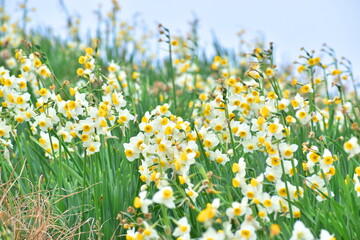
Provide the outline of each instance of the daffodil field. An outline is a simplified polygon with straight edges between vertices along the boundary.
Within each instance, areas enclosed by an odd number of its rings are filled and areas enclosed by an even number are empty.
[[[15,22],[5,10],[1,7],[0,44],[0,223],[1,239],[118,239],[135,240],[168,239],[185,240],[192,239],[211,240],[276,239],[309,240],[360,239],[360,105],[358,77],[353,75],[351,63],[347,58],[337,58],[334,48],[324,45],[315,51],[299,49],[299,58],[292,63],[275,63],[273,44],[259,40],[247,40],[245,32],[238,33],[240,47],[236,49],[223,48],[215,39],[213,45],[213,55],[206,52],[199,43],[196,19],[192,24],[188,34],[176,35],[163,23],[148,30],[131,21],[121,19],[120,6],[113,0],[113,7],[107,16],[102,16],[107,27],[105,32],[98,31],[96,36],[80,37],[81,21],[68,17],[68,38],[62,39],[50,30],[30,29],[26,24],[28,15],[34,14],[26,4],[21,6],[24,16],[23,21]]]

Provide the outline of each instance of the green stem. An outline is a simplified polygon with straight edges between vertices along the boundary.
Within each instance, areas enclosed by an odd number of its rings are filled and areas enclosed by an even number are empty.
[[[161,205],[161,210],[164,222],[165,231],[166,239],[171,239],[171,233],[170,222],[168,214],[166,211],[166,209],[164,205]]]
[[[177,101],[176,97],[175,80],[175,76],[173,67],[172,52],[171,42],[170,31],[168,31],[169,45],[169,77],[171,78],[172,84],[173,99],[174,99],[175,110],[177,110]]]

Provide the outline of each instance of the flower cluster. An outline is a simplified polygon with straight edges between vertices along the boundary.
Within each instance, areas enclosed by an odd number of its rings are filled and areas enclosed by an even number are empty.
[[[28,123],[33,134],[39,134],[38,141],[50,158],[59,152],[61,142],[68,143],[68,147],[73,150],[72,145],[76,142],[81,142],[88,155],[98,152],[101,144],[100,141],[100,135],[111,136],[111,129],[117,126],[126,126],[128,122],[134,120],[134,116],[126,108],[126,102],[123,97],[122,93],[115,90],[105,91],[101,99],[90,98],[87,93],[81,93],[81,88],[70,88],[68,92],[55,93],[54,87],[47,88],[41,83],[41,79],[46,79],[52,77],[51,72],[47,66],[41,62],[39,53],[33,53],[28,56],[22,51],[17,51],[15,57],[18,61],[21,72],[19,76],[11,75],[9,70],[1,66],[0,71],[1,82],[0,91],[0,96],[2,99],[2,114],[7,116],[1,121],[0,134],[1,144],[11,148],[12,144],[10,140],[12,132],[16,137],[16,128],[19,124]],[[86,74],[95,78],[95,74],[91,72],[94,67],[94,60],[90,55],[91,50],[88,47],[86,56],[81,56],[80,59],[85,61],[84,63],[88,72],[80,75]],[[71,96],[70,100],[63,100],[63,95]],[[85,87],[92,85],[89,81]]]
[[[153,111],[145,113],[139,125],[140,131],[138,135],[131,138],[129,143],[124,143],[125,155],[130,162],[136,159],[141,159],[141,164],[139,168],[140,178],[147,187],[152,181],[156,183],[157,188],[161,189],[167,186],[169,177],[173,178],[178,176],[182,182],[188,185],[188,190],[192,191],[193,184],[190,183],[189,172],[190,166],[195,163],[195,158],[200,154],[196,140],[196,133],[191,130],[189,122],[185,121],[181,118],[171,114],[168,103],[157,107]]]
[[[327,101],[322,108],[314,107],[318,102],[312,94],[315,89],[314,84],[300,84],[297,80],[293,80],[294,89],[288,89],[282,81],[275,83],[276,70],[272,67],[260,68],[260,64],[251,63],[243,79],[236,77],[237,72],[221,73],[224,78],[218,80],[219,85],[212,92],[200,91],[198,100],[189,104],[194,108],[192,117],[196,131],[183,129],[180,139],[173,136],[177,118],[167,112],[169,107],[159,106],[151,113],[147,112],[139,125],[141,132],[124,145],[128,160],[141,159],[140,171],[140,179],[145,182],[138,197],[134,201],[134,207],[146,214],[158,204],[162,204],[169,209],[184,205],[189,206],[189,210],[198,209],[196,221],[206,227],[201,239],[256,239],[258,231],[263,223],[270,223],[281,217],[296,219],[301,217],[301,210],[294,203],[301,201],[304,196],[304,189],[311,189],[318,203],[332,197],[336,194],[327,188],[336,172],[335,162],[339,159],[328,147],[328,142],[321,137],[317,139],[314,132],[309,132],[309,138],[314,140],[311,145],[307,142],[299,142],[296,137],[297,126],[326,130],[335,120],[339,126],[344,124],[345,115],[352,116],[352,107],[350,101]],[[212,183],[213,173],[208,171],[205,182],[195,185],[189,181],[197,177],[189,174],[199,161],[209,161],[232,170],[234,174],[231,183],[237,198],[233,200],[216,198],[205,204],[199,205],[199,200],[210,194],[219,194],[216,184]],[[184,75],[191,67],[189,60],[175,60],[179,77],[183,75],[185,80],[176,84],[187,86],[188,90],[195,89],[209,89],[196,84],[198,80]],[[173,219],[175,224],[171,234],[181,239],[190,239],[188,221],[183,218],[179,220]],[[315,239],[312,233],[299,220],[294,227],[292,239]],[[354,137],[343,145],[350,158],[359,152],[358,140]],[[127,236],[145,236],[140,223],[140,232],[133,228],[127,232]],[[228,62],[224,59],[218,58],[213,65],[213,70]],[[319,239],[330,239],[334,236],[323,230]],[[151,182],[155,182],[157,190],[152,197],[149,188]],[[179,152],[185,148],[186,144],[191,145],[186,154]],[[262,167],[252,170],[254,160]],[[261,51],[257,50],[255,55],[258,59],[262,58]],[[354,177],[356,192],[360,181]],[[168,124],[172,124],[169,129],[170,137],[167,133]],[[177,148],[179,141],[185,144]],[[329,118],[332,113],[336,119]],[[328,106],[333,104],[331,112]],[[302,145],[302,153],[298,148]],[[182,232],[180,224],[184,224]]]
[[[118,217],[120,224],[115,231],[128,240],[172,239],[231,240],[287,238],[293,240],[315,239],[334,240],[334,235],[318,227],[334,214],[323,209],[335,210],[347,203],[356,204],[360,196],[359,101],[350,63],[346,60],[338,61],[332,49],[325,45],[320,54],[303,50],[295,70],[291,66],[279,67],[274,64],[273,44],[266,50],[258,40],[249,45],[243,39],[243,32],[239,33],[242,49],[234,55],[216,48],[217,55],[208,59],[198,55],[199,51],[195,26],[186,38],[171,36],[169,29],[159,24],[159,41],[168,46],[169,59],[161,63],[148,56],[148,39],[153,33],[145,33],[137,41],[134,25],[118,20],[120,6],[113,0],[113,8],[106,19],[107,40],[92,38],[88,46],[79,41],[80,20],[68,21],[72,39],[63,43],[50,42],[64,50],[63,57],[77,67],[65,74],[49,63],[53,56],[34,43],[34,39],[29,36],[26,41],[21,41],[21,36],[26,34],[3,18],[0,28],[0,83],[0,150],[10,165],[4,165],[5,177],[17,173],[17,169],[11,169],[22,151],[20,143],[26,141],[32,150],[43,149],[42,153],[50,162],[43,161],[47,168],[64,161],[64,170],[76,166],[71,176],[62,171],[55,180],[46,179],[48,186],[69,186],[69,179],[76,179],[75,187],[96,186],[85,190],[79,202],[96,206],[91,212],[101,213],[96,224],[107,227],[105,223],[114,218],[114,211],[102,211],[117,197],[122,197],[121,206],[110,206],[120,211]],[[139,184],[134,184],[135,196],[119,191],[119,182],[131,182],[136,177]],[[30,167],[24,169],[24,176],[35,179],[39,174]],[[354,97],[346,91],[348,79],[353,79]],[[122,170],[131,164],[136,169],[135,173],[123,174]],[[352,216],[338,216],[345,219],[350,226],[354,225]],[[108,140],[115,144],[108,149],[101,148]],[[92,154],[91,165],[80,162]],[[316,221],[315,231],[304,226]],[[307,204],[310,210],[319,211],[319,217],[307,209]],[[333,229],[335,235],[344,230]],[[55,169],[63,170],[61,163]],[[285,227],[290,221],[294,226]]]

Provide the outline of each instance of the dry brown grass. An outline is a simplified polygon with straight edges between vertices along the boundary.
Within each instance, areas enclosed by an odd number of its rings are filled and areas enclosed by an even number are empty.
[[[21,177],[22,169],[19,177],[14,178],[11,176],[11,180],[4,183],[0,181],[0,227],[1,239],[32,239],[36,240],[53,239],[78,239],[83,234],[81,231],[82,226],[87,225],[87,229],[91,229],[92,233],[86,232],[91,236],[95,236],[96,231],[94,229],[95,222],[92,218],[85,221],[81,221],[81,216],[80,211],[73,211],[81,207],[75,207],[64,212],[59,212],[56,207],[56,204],[73,195],[88,189],[66,195],[55,195],[56,190],[49,191],[41,190],[39,186],[33,186],[31,192],[27,194],[21,194],[18,189],[19,180],[29,181]],[[71,216],[76,219],[75,224],[70,225],[68,220]],[[40,176],[39,183],[42,180]],[[79,212],[77,213],[69,213],[71,212]]]

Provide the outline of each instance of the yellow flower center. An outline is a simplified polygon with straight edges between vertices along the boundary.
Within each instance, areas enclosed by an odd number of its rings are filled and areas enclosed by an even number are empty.
[[[95,146],[92,145],[88,147],[88,150],[92,152],[95,152],[96,150]]]
[[[269,207],[273,206],[272,205],[272,201],[270,199],[266,199],[264,202],[264,206]]]
[[[278,127],[278,125],[274,123],[273,123],[269,125],[268,129],[271,133],[275,133],[277,131]]]
[[[180,225],[180,231],[182,232],[186,232],[188,228],[186,225],[182,225],[181,227]]]
[[[83,126],[83,131],[85,132],[89,132],[91,130],[91,126],[87,124]]]
[[[84,135],[81,135],[81,140],[84,142],[88,140],[89,138],[90,137],[86,134],[82,134]]]
[[[212,146],[212,142],[209,140],[205,140],[204,142],[204,146],[209,148],[210,147]]]
[[[173,195],[173,194],[172,190],[168,189],[167,189],[163,191],[163,197],[166,199],[168,199],[172,197]]]
[[[233,209],[233,212],[235,216],[239,216],[240,215],[242,211],[241,208],[237,207]]]
[[[352,143],[348,142],[347,141],[344,145],[344,148],[349,151],[353,149],[354,145]]]
[[[248,230],[241,230],[241,234],[240,232],[241,237],[246,239],[250,238],[251,232]]]
[[[279,191],[280,196],[285,197],[286,197],[287,193],[286,188],[281,188]]]
[[[47,125],[45,121],[40,121],[39,124],[41,127],[45,127]]]
[[[144,131],[148,133],[152,132],[153,129],[151,125],[147,125],[144,127]]]
[[[318,161],[320,157],[319,155],[315,153],[311,153],[309,157],[310,157],[310,160],[314,162],[318,162]]]
[[[132,150],[129,149],[125,151],[125,155],[128,157],[132,157],[134,153]]]
[[[328,156],[324,158],[324,162],[328,165],[332,164],[333,160],[334,159],[330,156]]]
[[[293,153],[290,149],[287,149],[287,151],[286,149],[284,153],[286,157],[290,157]]]

